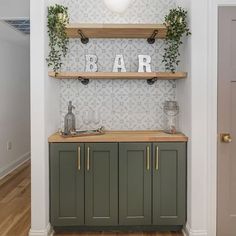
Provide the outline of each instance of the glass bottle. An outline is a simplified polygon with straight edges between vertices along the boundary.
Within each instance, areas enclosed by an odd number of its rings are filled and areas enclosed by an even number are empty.
[[[64,132],[67,136],[68,135],[72,132],[76,130],[75,120],[75,116],[72,112],[73,108],[74,109],[76,108],[72,105],[72,101],[69,101],[68,110],[68,112],[65,117],[64,124]]]
[[[165,101],[164,105],[165,123],[164,122],[165,126],[164,131],[167,133],[172,134],[176,134],[178,131],[178,121],[179,107],[177,102],[175,101]]]

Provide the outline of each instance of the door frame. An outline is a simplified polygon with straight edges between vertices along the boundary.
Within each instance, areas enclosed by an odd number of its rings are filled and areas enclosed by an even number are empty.
[[[218,11],[219,7],[224,6],[236,6],[236,0],[210,0],[208,8],[209,13],[208,16],[208,82],[207,80],[208,94],[207,102],[208,108],[208,112],[207,116],[208,118],[207,143],[208,149],[207,153],[208,159],[208,188],[207,192],[208,210],[208,223],[207,221],[208,229],[208,236],[216,236],[217,230],[217,157],[218,159],[217,150],[217,141],[218,137],[217,128],[217,124],[218,120],[217,116],[218,106],[217,99],[218,91],[217,93],[218,85]]]

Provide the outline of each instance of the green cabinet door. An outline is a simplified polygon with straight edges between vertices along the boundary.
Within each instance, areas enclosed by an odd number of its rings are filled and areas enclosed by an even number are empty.
[[[50,144],[50,221],[53,226],[71,226],[84,225],[84,145],[72,143],[73,144],[66,144],[61,143],[57,144]]]
[[[85,145],[85,224],[89,226],[114,226],[118,225],[118,143],[89,143]]]
[[[152,174],[151,167],[152,169],[151,160],[151,149],[152,145],[149,143],[120,143],[119,146],[119,225],[151,225],[151,211],[152,213],[151,204],[151,172]]]
[[[154,143],[153,146],[153,225],[181,225],[185,224],[186,218],[186,143]]]

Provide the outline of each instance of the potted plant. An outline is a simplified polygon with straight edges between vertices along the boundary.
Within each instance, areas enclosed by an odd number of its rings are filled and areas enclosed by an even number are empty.
[[[69,38],[68,37],[65,30],[66,30],[66,26],[69,22],[68,12],[68,8],[61,5],[56,4],[56,5],[48,7],[48,14],[47,18],[48,22],[47,23],[49,39],[49,47],[50,49],[49,54],[47,59],[48,67],[51,67],[56,74],[61,68],[62,64],[62,57],[65,57],[67,53],[68,49]]]
[[[178,7],[170,10],[169,14],[165,16],[165,24],[167,28],[167,33],[165,41],[165,46],[163,58],[163,62],[165,63],[165,67],[166,71],[171,71],[173,74],[176,70],[177,66],[178,66],[180,61],[179,58],[180,55],[179,48],[182,43],[183,45],[182,38],[184,35],[187,36],[191,35],[190,29],[188,28],[187,17],[187,11],[186,11],[180,7]]]

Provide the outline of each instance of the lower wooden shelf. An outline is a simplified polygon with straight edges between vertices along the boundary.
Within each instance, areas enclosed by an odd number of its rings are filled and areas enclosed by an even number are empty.
[[[135,80],[133,79],[140,80],[156,79],[165,80],[172,80],[183,79],[187,78],[187,72],[178,72],[174,73],[168,72],[146,72],[142,73],[138,72],[115,72],[117,73],[111,72],[60,72],[56,74],[54,73],[56,72],[49,72],[49,76],[58,79],[100,79],[98,80],[105,79],[103,80],[112,79],[123,79],[128,80],[126,79]]]

